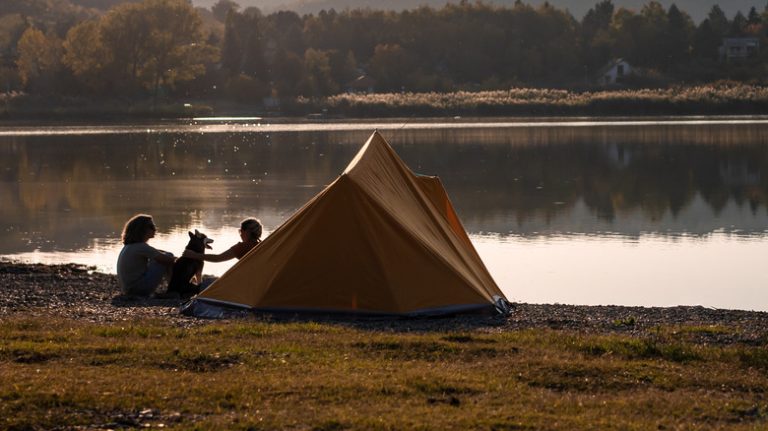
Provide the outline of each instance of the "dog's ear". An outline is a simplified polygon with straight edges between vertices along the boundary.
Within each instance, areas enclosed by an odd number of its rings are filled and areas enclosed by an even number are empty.
[[[188,232],[190,238],[194,238],[196,236],[191,232],[192,231]]]
[[[194,234],[196,237],[200,237],[200,232],[196,229],[195,228]]]

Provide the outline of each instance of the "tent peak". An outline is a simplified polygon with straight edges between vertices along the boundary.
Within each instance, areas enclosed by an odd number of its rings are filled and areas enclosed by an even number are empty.
[[[348,165],[344,171],[343,174],[349,173],[367,154],[371,154],[382,151],[390,154],[394,153],[390,146],[380,133],[376,129],[374,131],[363,146]]]

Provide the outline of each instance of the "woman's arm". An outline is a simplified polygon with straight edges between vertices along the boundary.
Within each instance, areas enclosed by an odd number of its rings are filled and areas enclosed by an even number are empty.
[[[173,255],[173,254],[165,252],[161,252],[157,254],[156,254],[154,258],[154,260],[155,260],[160,263],[166,265],[170,265],[174,264],[176,259]]]
[[[195,252],[191,250],[185,250],[182,255],[182,257],[193,259],[206,261],[211,262],[221,262],[226,261],[232,259],[236,257],[235,253],[231,248],[219,254],[203,254]]]
[[[176,258],[172,253],[157,249],[148,244],[145,242],[138,245],[137,248],[136,253],[141,256],[154,260],[164,265],[169,266],[175,262]]]

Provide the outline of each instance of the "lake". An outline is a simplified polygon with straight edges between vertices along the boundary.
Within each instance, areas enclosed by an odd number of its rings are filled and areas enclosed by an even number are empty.
[[[0,257],[31,262],[54,263],[73,262],[96,266],[101,271],[114,272],[122,225],[133,213],[152,213],[160,231],[150,244],[178,255],[185,247],[187,230],[199,229],[215,239],[214,252],[221,252],[237,241],[238,221],[251,215],[262,219],[266,235],[339,175],[373,130],[377,128],[414,172],[440,176],[467,231],[494,278],[510,300],[535,303],[600,304],[655,306],[691,305],[768,311],[768,275],[761,260],[768,256],[768,117],[690,117],[641,119],[568,119],[476,120],[456,119],[317,122],[265,119],[208,119],[128,125],[34,124],[2,124],[0,132]],[[206,273],[220,275],[232,263],[206,264]]]

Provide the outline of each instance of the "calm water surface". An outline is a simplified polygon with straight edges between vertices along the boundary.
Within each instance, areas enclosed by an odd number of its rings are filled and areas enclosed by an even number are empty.
[[[691,118],[620,121],[593,120],[467,123],[459,120],[345,123],[271,123],[256,119],[240,122],[205,121],[138,125],[110,125],[0,126],[0,256],[34,262],[75,262],[98,266],[100,270],[114,272],[122,223],[135,212],[153,213],[161,231],[151,244],[178,254],[183,250],[187,230],[198,228],[215,239],[214,252],[221,252],[237,241],[237,223],[244,217],[257,216],[264,222],[267,235],[343,170],[374,128],[378,128],[415,172],[440,176],[475,245],[501,288],[511,300],[538,303],[607,304],[656,306],[691,305],[768,311],[768,273],[763,262],[768,254],[768,124],[767,118]],[[222,274],[231,263],[206,264],[206,273]]]

